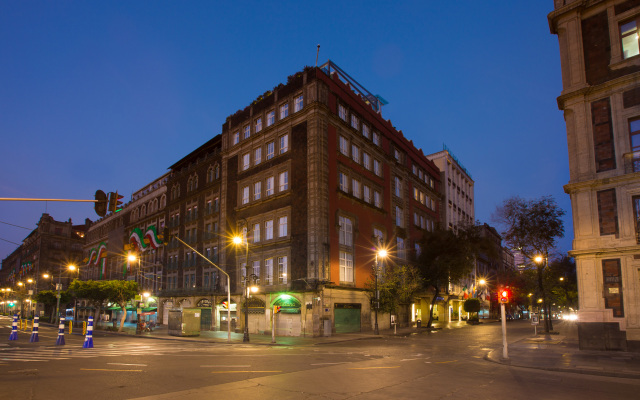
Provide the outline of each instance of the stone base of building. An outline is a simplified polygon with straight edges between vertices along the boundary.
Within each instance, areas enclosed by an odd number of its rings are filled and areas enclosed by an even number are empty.
[[[629,347],[640,348],[640,342],[636,341],[627,341],[626,332],[620,330],[619,323],[613,322],[578,322],[579,349],[584,350],[615,351],[633,351]]]

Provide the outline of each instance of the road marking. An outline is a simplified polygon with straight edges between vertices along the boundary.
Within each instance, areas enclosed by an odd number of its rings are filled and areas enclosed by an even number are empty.
[[[127,370],[109,369],[94,369],[80,368],[80,370],[89,371],[103,371],[122,372],[142,372],[142,370]]]
[[[448,363],[457,362],[457,360],[452,360],[450,361],[446,361],[434,362],[437,363]]]
[[[250,365],[202,365],[199,367],[204,368],[249,368],[252,366]]]
[[[329,362],[325,363],[321,363],[309,364],[313,366],[320,365],[331,365],[342,364],[351,363],[349,362],[336,362],[330,363],[332,362]]]
[[[353,368],[349,368],[347,369],[354,370],[360,370],[377,369],[386,369],[399,368],[399,366],[391,366],[389,367],[367,367]]]
[[[403,359],[399,361],[403,362],[401,361],[407,361],[420,360],[416,358],[417,359]]]
[[[212,371],[211,373],[217,374],[228,373],[279,373],[283,371],[268,371],[264,370],[266,371]]]
[[[132,366],[149,366],[146,364],[137,364],[119,363],[106,363],[109,365],[115,365]]]

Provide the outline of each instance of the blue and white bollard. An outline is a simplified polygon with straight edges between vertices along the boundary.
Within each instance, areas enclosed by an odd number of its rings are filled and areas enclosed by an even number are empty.
[[[60,318],[59,327],[59,331],[57,339],[55,344],[58,345],[65,345],[64,332],[65,327],[64,324],[65,318],[61,317]]]
[[[39,322],[39,317],[35,315],[33,321],[32,334],[29,341],[30,342],[38,342],[39,340],[38,334]]]
[[[10,335],[9,340],[18,340],[18,331],[17,327],[18,323],[18,315],[17,312],[14,316],[12,324],[12,330]]]
[[[84,343],[83,344],[83,348],[93,348],[93,341],[92,337],[93,325],[93,317],[90,316],[88,320],[87,330]]]

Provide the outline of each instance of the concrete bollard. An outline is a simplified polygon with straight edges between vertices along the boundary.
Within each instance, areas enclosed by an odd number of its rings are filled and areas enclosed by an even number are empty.
[[[85,340],[82,347],[85,348],[93,348],[93,341],[92,337],[93,327],[93,317],[90,316],[88,321],[87,332],[85,338]]]
[[[18,327],[18,315],[17,312],[14,316],[12,324],[12,330],[10,335],[9,340],[18,340],[18,333],[17,335]]]
[[[59,331],[58,336],[56,341],[56,345],[65,345],[64,332],[65,327],[64,323],[65,319],[62,317],[60,317],[59,326]]]
[[[32,327],[32,333],[29,342],[38,342],[39,340],[38,334],[39,322],[39,317],[35,316],[33,320]]]

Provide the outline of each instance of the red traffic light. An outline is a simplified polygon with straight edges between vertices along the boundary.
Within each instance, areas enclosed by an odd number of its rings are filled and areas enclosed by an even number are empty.
[[[509,303],[511,295],[511,293],[509,289],[501,289],[498,294],[499,302],[502,303]]]
[[[281,308],[281,306],[274,306],[274,314],[276,314],[280,312]]]
[[[122,208],[123,204],[121,200],[124,196],[118,194],[117,190],[116,192],[109,192],[108,197],[107,207],[107,211],[112,212],[118,212],[122,210]]]

